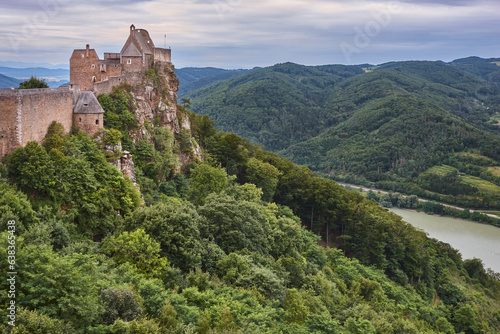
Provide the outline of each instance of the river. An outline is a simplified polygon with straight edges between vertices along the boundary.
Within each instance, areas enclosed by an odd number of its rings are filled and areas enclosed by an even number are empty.
[[[401,216],[404,220],[412,225],[425,231],[431,237],[450,244],[454,248],[460,251],[464,259],[478,258],[482,260],[485,268],[490,268],[500,274],[500,228],[460,219],[430,215],[423,213],[395,208],[390,208],[391,211]]]

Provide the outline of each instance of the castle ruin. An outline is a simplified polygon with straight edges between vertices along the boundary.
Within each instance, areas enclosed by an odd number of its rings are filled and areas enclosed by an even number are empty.
[[[150,68],[153,63],[171,64],[171,49],[157,48],[150,37],[148,31],[141,29],[137,29],[131,24],[129,36],[120,53],[104,53],[104,59],[99,59],[96,51],[87,44],[85,49],[75,49],[70,59],[70,82],[79,85],[81,90],[91,90],[97,93],[109,93],[111,88],[115,85],[125,81],[130,84],[134,85],[145,72]],[[113,83],[111,86],[109,82]]]
[[[104,53],[104,59],[99,59],[96,51],[87,45],[85,49],[75,49],[70,59],[70,85],[57,88],[35,89],[0,89],[0,157],[11,153],[19,146],[23,146],[30,141],[36,141],[40,143],[44,138],[50,124],[54,121],[62,124],[66,132],[70,132],[72,126],[76,126],[92,136],[96,134],[103,126],[104,111],[95,97],[102,93],[111,93],[113,87],[125,82],[134,85],[140,82],[148,69],[154,64],[162,64],[171,66],[171,49],[156,48],[147,31],[143,29],[137,29],[131,24],[129,36],[120,53]]]

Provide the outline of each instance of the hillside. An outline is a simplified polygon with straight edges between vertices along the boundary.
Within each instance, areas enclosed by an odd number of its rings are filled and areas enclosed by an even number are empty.
[[[215,130],[208,118],[189,112],[178,106],[177,111],[154,110],[154,128],[138,118],[144,108],[136,103],[145,99],[137,94],[145,87],[123,85],[111,94],[98,97],[106,109],[105,129],[93,139],[81,132],[65,133],[61,125],[52,124],[42,145],[32,141],[0,163],[0,252],[15,252],[16,285],[15,330],[3,322],[0,326],[1,333],[172,333],[223,334],[262,333],[329,333],[333,334],[376,333],[496,333],[500,330],[499,315],[500,286],[498,274],[485,270],[479,259],[463,260],[458,252],[448,245],[432,239],[378,205],[342,188],[335,183],[230,133]],[[134,167],[143,200],[130,180],[111,164],[123,160],[121,145],[133,154]],[[166,77],[154,70],[148,73],[150,89],[160,94],[177,82],[171,73]],[[195,142],[201,142],[207,163],[195,159],[183,170],[177,169],[184,153],[194,155]],[[12,321],[8,293],[0,294],[0,316]],[[165,113],[190,126],[177,130],[160,120]],[[0,290],[13,292],[7,271],[0,271]],[[137,138],[137,126],[144,126],[143,138]]]
[[[488,171],[499,165],[500,104],[499,95],[494,80],[478,76],[457,66],[440,62],[398,62],[378,65],[372,73],[366,73],[358,66],[330,66],[308,67],[289,63],[258,70],[235,79],[226,80],[189,93],[184,97],[191,100],[193,111],[210,115],[223,130],[233,132],[308,167],[336,178],[356,182],[370,181],[385,189],[401,191],[465,206],[498,208],[500,204],[500,191],[486,191],[486,183],[469,187],[457,176],[448,178],[449,187],[429,187],[428,174],[422,174],[431,167],[450,163],[462,173],[500,186],[500,179]],[[458,152],[467,152],[477,155],[479,159],[464,159]],[[488,165],[484,164],[481,160],[488,159]],[[468,196],[462,195],[465,188]]]
[[[21,81],[22,80],[20,80],[0,74],[0,89],[5,88],[9,88],[13,86],[17,88],[19,85]]]

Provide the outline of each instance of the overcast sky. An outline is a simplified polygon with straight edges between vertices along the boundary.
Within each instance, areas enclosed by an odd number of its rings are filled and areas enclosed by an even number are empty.
[[[451,60],[469,56],[500,57],[500,0],[415,0],[409,1],[347,0],[167,0],[160,1],[120,0],[0,0],[0,61],[45,62],[55,64],[67,64],[73,48],[84,48],[88,42],[102,58],[103,52],[119,52],[129,33],[129,26],[133,23],[136,27],[148,30],[157,47],[171,46],[174,65],[178,67],[195,66],[211,66],[229,68],[250,68],[256,66],[266,66],[289,61],[306,65],[379,63],[402,60]]]

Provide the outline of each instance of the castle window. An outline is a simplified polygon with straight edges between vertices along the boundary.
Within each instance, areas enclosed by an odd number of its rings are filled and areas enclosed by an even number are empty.
[[[127,61],[127,64],[131,64],[132,62],[131,58],[130,60],[129,58]]]
[[[96,125],[99,125],[99,119],[96,120]]]
[[[95,65],[93,63],[91,66],[91,69],[95,69]]]
[[[82,118],[79,118],[79,122],[81,123],[82,122]]]

